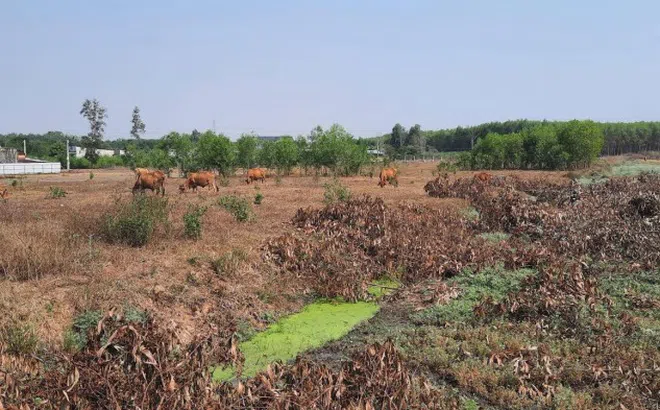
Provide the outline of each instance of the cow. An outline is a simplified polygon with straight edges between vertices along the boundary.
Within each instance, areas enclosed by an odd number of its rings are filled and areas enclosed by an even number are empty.
[[[207,171],[200,171],[202,172],[189,173],[185,182],[185,183],[179,186],[179,189],[181,193],[191,188],[193,189],[193,193],[197,191],[197,187],[201,187],[203,188],[208,186],[215,189],[216,192],[220,191],[218,186],[217,186],[215,173]]]
[[[158,195],[159,191],[164,197],[165,193],[165,186],[164,188],[165,174],[161,171],[154,171],[152,172],[143,172],[139,174],[132,190],[133,194],[139,189],[142,193],[146,189],[150,189]]]
[[[492,179],[493,175],[489,173],[485,172],[479,172],[474,175],[474,180],[482,182],[488,182]]]
[[[266,173],[267,175],[267,170],[263,168],[253,168],[248,170],[247,174],[246,183],[249,184],[253,181],[261,180],[263,184],[264,181],[265,183]]]
[[[397,171],[395,168],[383,168],[380,172],[378,185],[382,188],[389,182],[392,185],[398,186]],[[395,184],[392,182],[394,180]]]

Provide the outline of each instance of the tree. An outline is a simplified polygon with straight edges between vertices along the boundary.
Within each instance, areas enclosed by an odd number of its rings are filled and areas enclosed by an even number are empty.
[[[262,167],[271,168],[275,167],[276,165],[275,146],[275,142],[271,141],[263,141],[260,148],[258,152],[258,162]]]
[[[80,113],[82,115],[90,122],[90,131],[87,136],[82,138],[82,145],[86,150],[85,156],[90,162],[95,163],[98,159],[98,154],[96,150],[100,148],[102,143],[106,123],[105,118],[107,119],[106,108],[102,106],[97,99],[92,100],[86,99],[83,103]]]
[[[171,132],[162,138],[158,147],[163,150],[173,157],[182,174],[185,175],[187,171],[191,171],[195,168],[192,156],[193,144],[189,135],[185,134],[180,134],[176,132]]]
[[[237,164],[242,167],[248,169],[254,167],[257,161],[259,139],[253,134],[242,134],[236,143],[237,149]]]
[[[408,136],[407,139],[408,143],[414,147],[417,154],[423,154],[426,149],[426,139],[421,131],[421,127],[419,124],[415,124],[408,132]]]
[[[408,136],[406,129],[400,124],[398,123],[393,127],[390,139],[390,145],[395,148],[398,149],[406,145]]]
[[[573,120],[560,127],[557,133],[557,137],[559,144],[561,144],[564,150],[569,156],[569,166],[588,166],[597,158],[603,147],[604,141],[603,131],[601,127],[591,120],[583,121]]]
[[[197,151],[197,155],[200,166],[209,169],[215,169],[224,176],[228,175],[232,172],[235,162],[236,157],[235,148],[229,138],[221,134],[218,135],[209,130],[200,135]]]
[[[276,141],[274,145],[275,151],[275,163],[279,171],[285,174],[290,174],[291,170],[297,165],[299,158],[298,146],[292,137],[286,136]]]
[[[140,134],[144,134],[146,129],[145,123],[141,120],[140,111],[139,107],[135,106],[133,110],[131,123],[132,122],[131,136],[138,141],[140,138]]]

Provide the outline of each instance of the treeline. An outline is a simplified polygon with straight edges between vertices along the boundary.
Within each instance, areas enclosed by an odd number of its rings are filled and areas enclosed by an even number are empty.
[[[427,153],[454,151],[469,151],[477,141],[492,133],[501,134],[515,134],[544,125],[560,126],[567,123],[560,121],[536,121],[523,119],[501,122],[491,122],[469,127],[459,127],[451,129],[437,130],[421,130],[418,124],[407,130],[398,123],[393,127],[392,132],[372,141],[373,146],[382,143],[382,147],[392,158],[401,158],[413,156],[422,156]],[[596,123],[603,133],[604,139],[601,155],[619,155],[628,153],[660,150],[660,122],[604,123]]]
[[[336,175],[350,175],[358,173],[362,167],[371,162],[367,152],[368,144],[364,139],[355,138],[340,125],[335,124],[326,130],[318,126],[306,136],[284,136],[276,141],[263,140],[254,134],[243,134],[235,143],[224,135],[212,131],[184,133],[172,132],[159,139],[141,139],[102,141],[98,148],[126,150],[126,154],[121,156],[88,158],[70,158],[72,168],[101,168],[115,166],[146,167],[167,170],[180,169],[184,172],[202,169],[214,169],[227,176],[236,168],[266,167],[285,174],[298,166],[307,171],[329,172]],[[27,150],[30,157],[60,162],[66,166],[66,140],[69,139],[71,145],[80,145],[82,138],[57,132],[51,132],[42,135],[30,134],[16,134],[0,135],[0,146],[23,149],[23,140],[27,140]]]
[[[470,169],[556,169],[581,168],[589,166],[599,155],[603,148],[604,138],[602,127],[593,121],[581,121],[575,120],[564,123],[545,123],[525,128],[518,132],[503,134],[491,132],[482,138],[478,139],[471,151],[463,152],[458,156],[458,164],[461,168]]]

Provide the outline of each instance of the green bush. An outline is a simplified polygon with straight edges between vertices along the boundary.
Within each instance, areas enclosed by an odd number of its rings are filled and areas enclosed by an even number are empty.
[[[185,234],[188,238],[194,239],[198,239],[201,237],[202,229],[202,223],[201,218],[205,213],[207,209],[206,207],[201,207],[197,205],[191,205],[186,213],[184,214],[183,219],[184,224]]]
[[[251,220],[254,218],[254,214],[251,205],[247,199],[234,195],[227,195],[219,198],[219,204],[223,207],[234,216],[237,221],[242,222],[246,222]]]
[[[89,174],[89,179],[92,180],[93,180],[93,179],[95,175],[94,173],[90,171]]]
[[[66,193],[62,188],[58,187],[50,187],[50,189],[49,198],[53,199],[66,197]]]
[[[103,217],[101,225],[101,233],[105,240],[111,243],[119,243],[137,247],[146,245],[152,237],[155,229],[158,223],[168,223],[168,203],[166,198],[142,195],[135,195],[130,202],[117,202],[114,210]]]
[[[121,167],[125,166],[123,158],[119,156],[101,156],[94,165],[94,168],[104,168]]]
[[[73,169],[88,169],[92,167],[92,165],[89,160],[83,157],[84,158],[77,158],[73,157],[75,158],[70,158],[70,167]]]
[[[264,197],[259,191],[255,196],[254,200],[254,204],[259,205],[261,204]]]
[[[345,202],[350,200],[351,196],[351,192],[346,186],[342,185],[338,179],[334,179],[332,183],[328,183],[324,184],[325,191],[324,194],[324,203],[328,205],[337,202]]]

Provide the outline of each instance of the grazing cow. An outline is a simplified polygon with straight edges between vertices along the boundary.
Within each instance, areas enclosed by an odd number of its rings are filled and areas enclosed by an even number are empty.
[[[489,173],[485,172],[481,172],[474,175],[474,179],[481,182],[488,182],[492,179],[493,175]]]
[[[135,171],[136,176],[138,176],[142,174],[152,172],[149,169],[145,168],[135,168],[134,173]]]
[[[163,197],[165,194],[165,186],[164,188],[165,174],[160,171],[154,171],[152,172],[143,172],[139,174],[132,190],[134,194],[138,189],[142,192],[146,189],[150,189],[158,195],[160,191]]]
[[[191,188],[193,189],[193,192],[197,192],[197,187],[201,187],[203,188],[208,186],[215,189],[216,192],[220,191],[218,186],[217,186],[215,173],[207,171],[200,171],[202,172],[189,173],[187,178],[184,184],[180,185],[179,190],[183,192]]]
[[[253,168],[248,170],[247,174],[246,183],[249,184],[253,181],[261,180],[263,184],[264,181],[265,182],[266,175],[267,173],[266,169],[262,168]]]
[[[398,186],[397,171],[395,168],[383,168],[380,173],[379,178],[379,182],[378,184],[381,188],[385,186],[388,182],[392,185]],[[393,180],[396,184],[392,183]]]

